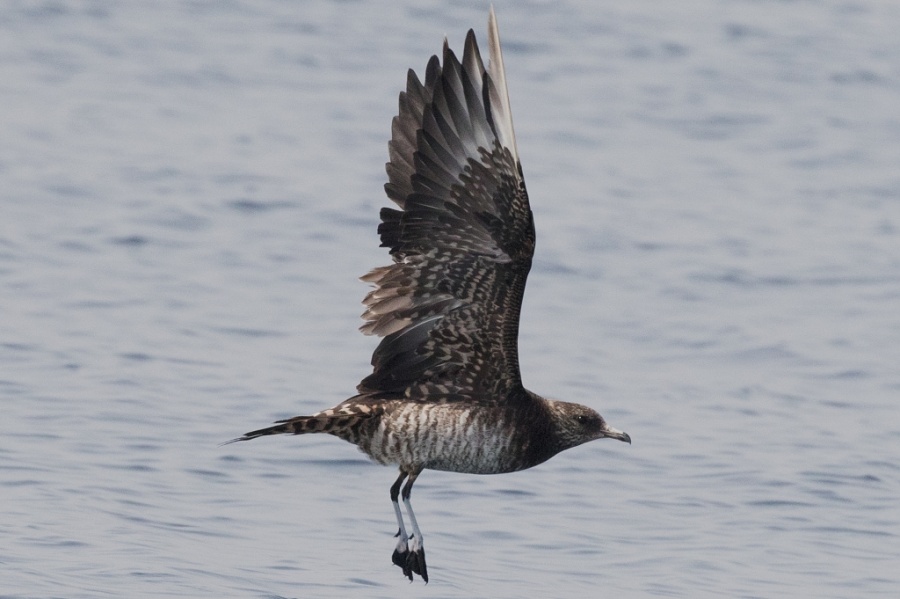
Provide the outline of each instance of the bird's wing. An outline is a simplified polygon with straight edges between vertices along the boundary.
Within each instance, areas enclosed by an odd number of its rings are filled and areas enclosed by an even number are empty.
[[[383,247],[389,247],[394,263],[374,270],[362,278],[376,286],[365,298],[363,333],[384,336],[372,357],[374,371],[357,386],[360,393],[400,396],[422,401],[457,401],[506,402],[522,395],[517,346],[520,307],[535,245],[534,226],[517,151],[495,16],[492,9],[489,20],[490,61],[485,70],[473,31],[468,31],[461,63],[444,40],[443,65],[436,55],[428,62],[424,85],[410,69],[406,91],[400,94],[399,115],[393,119],[386,193],[401,209],[383,208],[379,230]]]

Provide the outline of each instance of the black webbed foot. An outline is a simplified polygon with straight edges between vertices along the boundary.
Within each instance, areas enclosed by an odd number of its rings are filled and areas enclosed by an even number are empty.
[[[392,555],[392,563],[402,568],[403,573],[410,581],[414,580],[413,574],[419,575],[428,584],[428,577],[424,549],[420,542],[414,537],[409,539],[409,543],[399,542]]]
[[[424,548],[419,539],[412,537],[409,543],[409,549],[407,557],[407,566],[412,572],[417,574],[422,577],[426,584],[428,583],[428,576]]]
[[[411,582],[413,580],[412,571],[407,565],[407,557],[409,553],[406,548],[401,549],[401,547],[394,550],[392,557],[392,563],[397,566],[401,567],[403,570],[403,574],[408,577]]]

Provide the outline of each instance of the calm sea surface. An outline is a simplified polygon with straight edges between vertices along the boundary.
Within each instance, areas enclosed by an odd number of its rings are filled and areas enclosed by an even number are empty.
[[[526,385],[542,394],[592,405],[635,443],[598,442],[572,450],[531,471],[492,477],[426,472],[416,486],[416,507],[426,537],[431,583],[410,585],[390,563],[395,523],[387,492],[396,472],[370,464],[355,448],[330,437],[276,438],[223,447],[219,443],[271,421],[328,407],[352,394],[377,341],[356,333],[365,286],[355,278],[389,260],[376,235],[391,118],[409,66],[421,71],[446,34],[457,49],[471,26],[484,41],[488,2],[117,2],[3,2],[0,11],[0,592],[3,598],[186,597],[704,597],[895,598],[900,592],[900,30],[900,4],[876,1],[495,1],[503,39],[518,143],[538,228],[538,248],[524,307],[520,355]]]

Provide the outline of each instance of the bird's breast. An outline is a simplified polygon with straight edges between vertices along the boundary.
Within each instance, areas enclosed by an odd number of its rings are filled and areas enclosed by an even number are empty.
[[[397,464],[409,470],[428,469],[483,474],[510,472],[527,467],[522,458],[527,452],[527,440],[510,421],[507,410],[493,406],[477,406],[461,403],[430,404],[407,401],[397,401],[387,406],[383,414],[358,443],[359,447],[376,461],[383,464]]]

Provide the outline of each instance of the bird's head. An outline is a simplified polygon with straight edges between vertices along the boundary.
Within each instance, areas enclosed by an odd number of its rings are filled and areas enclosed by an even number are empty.
[[[589,407],[578,404],[553,400],[549,400],[548,403],[552,412],[558,441],[562,450],[574,447],[592,440],[604,438],[612,438],[631,444],[631,439],[629,435],[608,425],[601,415]]]

